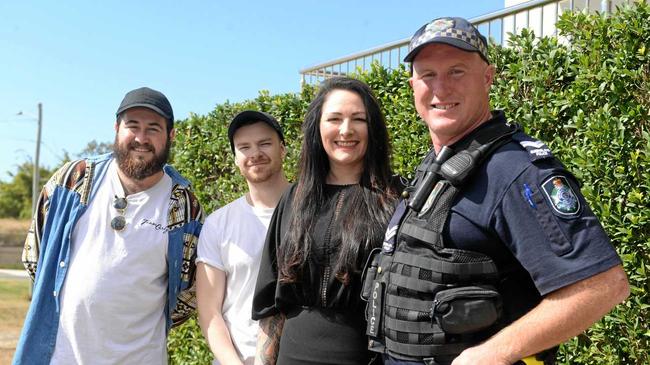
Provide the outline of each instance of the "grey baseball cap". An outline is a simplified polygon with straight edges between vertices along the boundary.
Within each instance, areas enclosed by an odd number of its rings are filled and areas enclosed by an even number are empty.
[[[146,87],[142,87],[130,91],[125,95],[116,113],[116,116],[128,109],[136,107],[142,107],[150,109],[167,119],[169,123],[168,129],[173,128],[174,119],[173,110],[169,101],[164,94],[156,90]]]

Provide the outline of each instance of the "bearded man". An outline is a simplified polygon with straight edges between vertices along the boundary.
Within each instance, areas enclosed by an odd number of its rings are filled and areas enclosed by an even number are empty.
[[[70,162],[57,171],[43,188],[23,252],[23,262],[34,283],[32,300],[15,354],[13,364],[167,364],[166,337],[170,328],[187,318],[196,305],[193,293],[195,249],[204,218],[201,207],[191,191],[189,182],[166,163],[174,136],[172,108],[167,98],[158,91],[145,87],[127,92],[116,113],[114,152],[96,157]]]

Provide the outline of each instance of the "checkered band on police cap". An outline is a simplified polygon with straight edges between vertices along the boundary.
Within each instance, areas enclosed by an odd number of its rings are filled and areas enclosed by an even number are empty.
[[[404,59],[404,62],[412,62],[419,51],[425,46],[432,43],[444,43],[471,52],[477,52],[485,61],[489,63],[487,55],[487,42],[485,37],[468,21],[462,18],[456,17],[444,17],[435,19],[419,28],[412,37],[409,44],[408,53]]]

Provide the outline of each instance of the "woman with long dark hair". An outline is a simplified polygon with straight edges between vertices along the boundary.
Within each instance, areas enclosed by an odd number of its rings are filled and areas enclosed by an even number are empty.
[[[367,364],[370,360],[365,333],[364,302],[360,299],[362,267],[370,251],[382,243],[386,226],[393,210],[400,188],[390,169],[390,148],[386,125],[377,101],[366,84],[351,78],[333,78],[324,82],[308,109],[303,126],[304,139],[301,149],[299,179],[284,195],[275,211],[268,232],[253,303],[253,319],[260,319],[261,332],[258,341],[258,363],[266,364],[309,364]]]

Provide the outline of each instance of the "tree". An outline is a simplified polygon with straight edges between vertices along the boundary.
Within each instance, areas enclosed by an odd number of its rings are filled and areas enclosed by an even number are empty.
[[[31,202],[32,192],[32,188],[33,164],[30,160],[19,165],[16,173],[9,173],[11,180],[10,182],[0,182],[0,218],[12,218],[27,219],[31,217],[32,201]],[[47,181],[54,171],[44,167],[40,167],[40,178],[39,187],[42,187]]]
[[[113,143],[109,142],[98,142],[95,140],[91,140],[86,146],[80,153],[76,154],[77,158],[82,158],[94,156],[107,153],[112,151]]]

